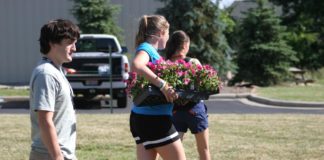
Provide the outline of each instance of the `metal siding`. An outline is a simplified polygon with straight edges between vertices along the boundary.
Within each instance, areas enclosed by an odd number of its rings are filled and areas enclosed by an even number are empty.
[[[156,8],[162,7],[162,3],[158,2],[159,1],[145,0],[140,0],[136,1],[132,0],[111,0],[111,4],[116,4],[121,6],[121,11],[118,17],[118,23],[123,30],[125,41],[124,41],[129,50],[129,52],[133,57],[135,50],[134,44],[135,42],[135,37],[138,30],[138,23],[141,16],[145,14],[148,15],[155,14]]]
[[[22,0],[6,0],[0,2],[0,20],[7,23],[2,23],[3,28],[0,28],[1,35],[7,39],[1,41],[0,60],[1,67],[0,74],[0,84],[28,84],[31,72],[34,67],[41,56],[39,49],[39,45],[38,41],[40,29],[43,24],[52,19],[59,18],[64,18],[74,20],[73,16],[68,12],[72,5],[72,3],[68,0],[58,0],[54,1],[48,0],[28,0],[30,1]]]
[[[75,18],[71,15],[70,10],[73,4],[71,0],[10,0],[0,0],[0,18],[1,22],[0,27],[0,34],[4,37],[0,44],[0,84],[28,84],[31,72],[40,58],[39,45],[38,39],[41,26],[52,19],[61,18],[69,19],[76,23]],[[111,0],[111,3],[121,5],[121,11],[118,16],[118,23],[123,30],[126,45],[129,49],[129,53],[134,54],[134,41],[138,26],[138,19],[144,14],[155,14],[156,8],[162,6],[160,2],[149,0],[140,0],[136,1],[130,0]]]
[[[2,40],[0,41],[0,79],[4,79],[5,74],[1,74],[6,72],[6,67],[5,67],[7,64],[5,60],[7,59],[8,54],[5,54],[6,50],[5,46],[5,42],[6,40],[4,36],[4,32],[5,32],[7,27],[6,26],[7,23],[4,23],[6,19],[5,15],[7,14],[6,11],[7,10],[2,9],[7,6],[9,1],[3,1],[0,6],[0,19],[1,23],[0,24],[0,31],[3,36]]]

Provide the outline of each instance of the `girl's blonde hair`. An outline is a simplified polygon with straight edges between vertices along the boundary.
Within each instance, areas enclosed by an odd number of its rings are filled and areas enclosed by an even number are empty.
[[[135,43],[135,47],[136,47],[140,44],[146,41],[148,37],[153,36],[157,36],[156,33],[158,33],[160,31],[164,31],[168,29],[169,29],[169,24],[165,17],[160,15],[143,15],[140,20],[139,24],[139,28],[138,32],[136,36]]]

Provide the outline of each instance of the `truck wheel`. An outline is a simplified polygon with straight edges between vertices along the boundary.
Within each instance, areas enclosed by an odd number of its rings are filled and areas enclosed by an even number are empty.
[[[125,97],[117,98],[117,107],[120,108],[126,108],[127,106],[127,96]]]

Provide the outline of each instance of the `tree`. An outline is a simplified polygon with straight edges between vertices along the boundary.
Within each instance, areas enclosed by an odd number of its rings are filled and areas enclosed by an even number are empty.
[[[220,19],[220,9],[218,9],[218,5],[213,3],[209,0],[158,0],[165,3],[164,7],[157,10],[157,13],[165,16],[170,24],[170,31],[183,30],[190,36],[191,40],[191,46],[189,56],[194,57],[199,59],[202,63],[209,64],[216,68],[221,76],[233,67],[233,65],[230,59],[232,51],[227,42],[226,38],[223,33],[226,26]]]
[[[244,18],[240,27],[240,41],[238,53],[236,58],[239,69],[237,74],[234,79],[234,82],[245,81],[262,86],[266,86],[279,83],[287,77],[289,68],[292,62],[296,61],[295,53],[287,43],[284,38],[285,34],[285,28],[280,25],[280,19],[275,14],[274,9],[265,6],[266,0],[257,0],[258,7],[249,10],[246,14],[246,18]]]
[[[78,21],[78,25],[83,33],[89,33],[110,34],[115,35],[120,41],[124,41],[121,35],[122,30],[117,26],[115,17],[118,12],[119,14],[119,6],[110,4],[110,0],[72,0],[74,1],[74,5],[72,9],[72,13],[76,18]]]
[[[277,5],[281,6],[283,11],[282,16],[283,24],[287,26],[289,31],[290,31],[289,42],[297,53],[297,55],[299,62],[295,65],[303,69],[316,70],[324,66],[324,45],[323,47],[324,39],[324,14],[323,10],[324,6],[324,1],[316,0],[301,0],[297,1],[293,0],[269,0]]]

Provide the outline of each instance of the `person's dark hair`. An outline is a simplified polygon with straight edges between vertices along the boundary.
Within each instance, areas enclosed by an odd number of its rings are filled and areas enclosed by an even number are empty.
[[[169,29],[169,24],[165,17],[160,15],[143,15],[140,20],[139,25],[139,29],[135,39],[135,47],[139,47],[137,46],[147,40],[148,37],[156,35],[157,32],[162,31]]]
[[[50,43],[59,44],[64,39],[76,40],[79,39],[80,35],[80,31],[78,27],[70,21],[69,20],[61,19],[57,19],[55,20],[49,21],[47,24],[43,25],[41,29],[39,41],[40,43],[40,52],[45,55],[50,51]]]
[[[169,39],[166,45],[165,56],[166,54],[166,59],[170,59],[173,55],[177,53],[177,51],[179,51],[185,42],[189,42],[190,40],[189,36],[183,31],[181,30],[180,30],[173,32],[173,33]]]

